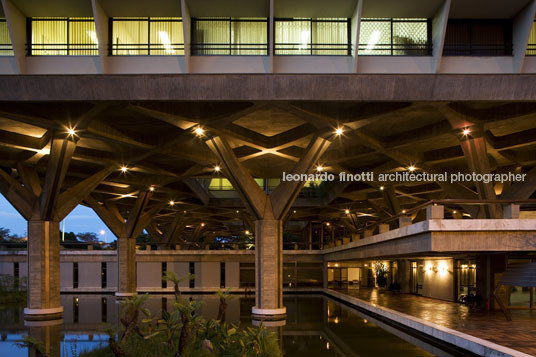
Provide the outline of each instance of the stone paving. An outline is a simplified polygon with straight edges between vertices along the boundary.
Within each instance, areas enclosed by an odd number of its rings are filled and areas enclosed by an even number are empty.
[[[536,310],[511,310],[512,320],[508,322],[500,310],[471,312],[467,306],[456,303],[407,294],[400,294],[394,295],[390,292],[379,292],[375,289],[358,289],[354,290],[336,290],[338,291],[374,304],[394,310],[480,338],[532,355],[536,355]]]

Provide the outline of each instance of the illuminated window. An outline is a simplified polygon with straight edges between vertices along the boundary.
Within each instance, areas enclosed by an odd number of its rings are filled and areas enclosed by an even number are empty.
[[[209,185],[209,190],[212,191],[229,191],[234,190],[234,189],[231,183],[228,179],[224,178],[212,178]],[[264,189],[264,179],[260,178],[254,178],[255,182],[263,189]]]
[[[268,55],[268,23],[266,18],[192,18],[192,44],[191,46],[193,55]]]
[[[296,18],[294,19],[275,19],[275,42],[274,47],[275,55],[351,55],[350,19],[342,18],[327,18],[305,19]]]
[[[432,54],[431,28],[431,23],[429,19],[423,18],[415,18],[411,19],[401,18],[392,19],[388,18],[369,19],[365,18],[361,20],[359,42],[359,55],[395,55],[424,56]]]
[[[0,18],[0,56],[12,56],[13,54],[13,50],[11,41],[8,28],[7,23],[5,18]]]
[[[119,18],[110,18],[110,25],[111,29],[110,33],[111,55],[126,55],[130,56],[141,55],[184,55],[184,43],[182,19],[177,17],[171,17],[167,18],[161,17],[123,17]]]
[[[76,18],[28,18],[28,25],[31,29],[28,32],[28,43],[27,54],[31,56],[33,55],[48,56],[98,56],[98,41],[96,32],[94,19],[89,17],[78,17]]]
[[[533,23],[529,37],[528,45],[526,53],[526,55],[532,56],[536,55],[536,22],[533,22]]]

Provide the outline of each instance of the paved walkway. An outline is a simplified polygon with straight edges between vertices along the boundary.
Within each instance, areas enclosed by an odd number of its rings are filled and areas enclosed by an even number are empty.
[[[536,311],[522,310],[510,310],[512,315],[512,321],[507,321],[501,311],[493,311],[471,312],[467,306],[456,303],[406,294],[393,295],[389,292],[378,293],[377,289],[359,289],[357,290],[335,290],[337,291],[363,300],[373,304],[391,309],[480,338],[529,354],[536,356]]]

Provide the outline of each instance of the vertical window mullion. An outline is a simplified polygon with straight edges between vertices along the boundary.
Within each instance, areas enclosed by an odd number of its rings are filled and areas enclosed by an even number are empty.
[[[70,22],[69,18],[67,18],[66,23],[66,53],[68,57],[70,53],[70,46],[69,44],[70,40],[69,36],[70,32]]]
[[[151,26],[151,20],[149,16],[147,19],[147,22],[148,27],[147,32],[148,30],[147,36],[148,36],[147,41],[147,51],[148,55],[150,55],[151,47],[151,34],[150,30]]]
[[[391,17],[390,22],[390,43],[391,51],[391,55],[392,57],[394,53],[393,52],[393,20]]]

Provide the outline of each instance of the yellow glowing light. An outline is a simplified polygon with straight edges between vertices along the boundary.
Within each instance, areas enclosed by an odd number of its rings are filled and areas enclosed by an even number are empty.
[[[152,193],[155,189],[154,186],[150,186],[149,189]]]
[[[293,212],[295,215],[297,211],[295,210],[293,210]]]
[[[201,227],[204,227],[205,225],[205,223],[201,223]]]
[[[406,212],[405,208],[404,210],[403,208],[402,213],[405,214]]]
[[[380,188],[379,189],[383,191],[385,187],[384,186],[380,186]]]
[[[434,271],[433,270],[433,268],[430,264],[429,266],[427,266],[426,270],[430,272]]]
[[[350,210],[349,209],[345,209],[345,214],[349,214],[350,212]]]
[[[462,132],[464,136],[466,136],[470,134],[470,130],[467,128],[463,129],[463,132]]]
[[[343,134],[343,130],[342,128],[338,128],[335,130],[335,134],[338,136],[342,135]]]
[[[219,167],[218,165],[214,167],[214,169],[217,173],[218,172],[221,170],[220,165]]]
[[[128,171],[128,167],[124,166],[122,166],[120,170],[122,171],[120,172],[126,173]]]
[[[76,132],[73,128],[69,128],[68,127],[67,132],[69,136],[73,136],[77,133]]]
[[[172,200],[170,200],[169,203],[170,206],[174,206],[175,204],[176,203]]]
[[[249,229],[248,231],[247,229],[245,232],[246,235],[249,235],[250,233]]]
[[[316,171],[321,172],[323,169],[324,168],[320,165],[319,164],[316,168]]]
[[[413,165],[412,165],[408,167],[408,169],[411,173],[412,172],[416,170],[416,167]]]
[[[330,222],[326,222],[326,226],[330,226]]]
[[[196,135],[201,136],[204,134],[204,129],[200,127],[197,127],[194,131]]]
[[[458,212],[455,210],[453,210],[452,213],[455,214]]]

